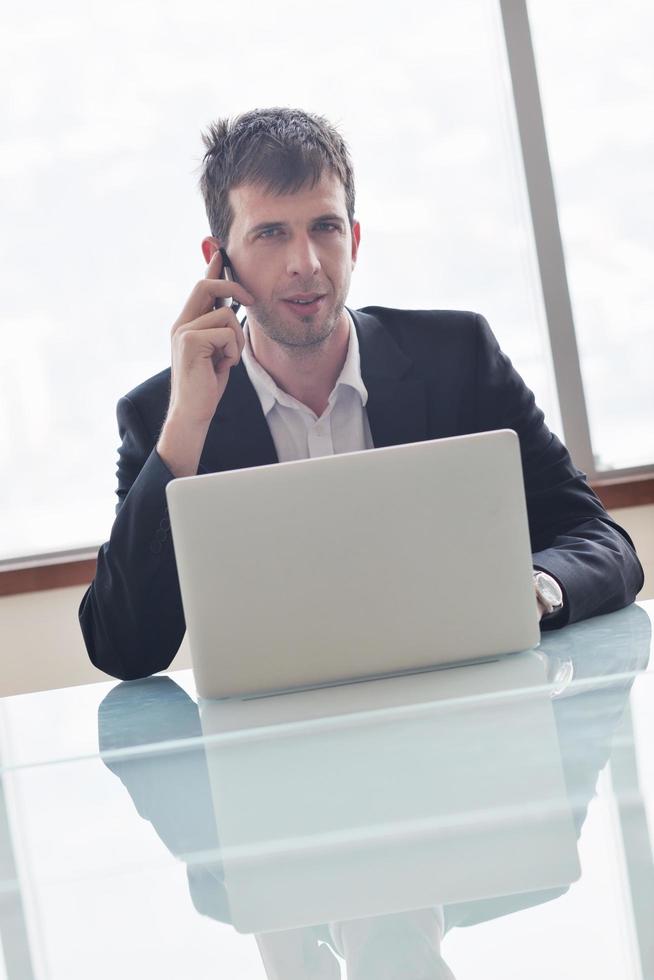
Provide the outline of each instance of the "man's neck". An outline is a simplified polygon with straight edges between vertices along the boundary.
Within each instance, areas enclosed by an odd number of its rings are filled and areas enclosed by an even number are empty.
[[[347,356],[350,329],[348,315],[344,309],[336,326],[328,338],[321,344],[310,347],[285,347],[269,339],[255,323],[248,321],[249,337],[255,358],[281,389],[308,407],[320,418],[326,408],[330,395],[341,372]]]

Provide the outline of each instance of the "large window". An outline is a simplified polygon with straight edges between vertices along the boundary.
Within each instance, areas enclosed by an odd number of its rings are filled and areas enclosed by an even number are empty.
[[[113,518],[117,432],[113,408],[120,395],[169,364],[169,331],[195,281],[205,273],[199,243],[208,230],[197,181],[202,152],[200,132],[211,120],[259,105],[297,105],[323,114],[339,125],[350,144],[355,164],[362,243],[349,305],[472,309],[484,314],[544,409],[551,428],[562,434],[500,16],[497,0],[387,8],[368,1],[353,5],[340,1],[316,10],[285,0],[275,3],[110,4],[99,8],[65,0],[54,9],[39,0],[34,6],[13,9],[4,27],[0,76],[11,96],[3,126],[2,184],[3,338],[0,360],[0,443],[6,474],[0,485],[0,558],[88,547],[107,539]]]
[[[651,118],[654,101],[654,71],[651,48],[654,31],[654,8],[648,0],[630,0],[619,5],[565,0],[528,3],[549,147],[554,175],[595,466],[598,471],[647,465],[654,461],[654,330],[652,326],[650,289],[654,262],[654,140]]]

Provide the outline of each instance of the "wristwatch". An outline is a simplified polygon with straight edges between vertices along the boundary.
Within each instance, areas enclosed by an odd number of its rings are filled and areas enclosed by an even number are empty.
[[[563,593],[557,581],[550,575],[541,571],[534,570],[533,576],[536,593],[538,598],[544,609],[543,616],[548,616],[560,610],[563,606]]]

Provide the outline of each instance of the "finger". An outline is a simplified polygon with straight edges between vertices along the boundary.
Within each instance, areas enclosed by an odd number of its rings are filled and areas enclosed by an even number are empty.
[[[216,310],[211,310],[192,321],[180,324],[171,331],[173,341],[187,332],[209,330],[219,328],[228,328],[232,330],[241,351],[245,343],[243,330],[234,312],[228,307],[221,307]]]
[[[183,364],[188,368],[201,359],[212,359],[215,368],[221,361],[226,360],[225,368],[230,367],[237,363],[240,358],[240,349],[233,331],[229,328],[221,327],[202,330],[194,330],[186,331],[177,337],[177,347]]]
[[[217,249],[214,253],[207,268],[205,278],[210,278],[223,279],[232,283],[236,286],[239,286],[234,278],[233,269],[228,264],[228,268],[223,271],[224,262],[222,249]],[[226,295],[233,300],[237,300],[240,305],[250,305],[254,302],[254,298],[246,290],[241,296],[232,289],[232,292]],[[220,299],[214,300],[214,308],[219,308],[221,304]],[[234,312],[238,312],[237,308]]]
[[[240,350],[233,332],[224,328],[202,332],[202,339],[207,335],[213,350],[210,356],[216,373],[220,374],[229,371],[240,359]]]
[[[222,279],[206,278],[197,282],[181,313],[173,325],[171,332],[174,333],[180,325],[192,322],[213,309],[215,300],[231,298],[238,300],[242,305],[249,306],[255,302],[254,298],[242,285]]]
[[[213,356],[213,363],[216,374],[221,374],[227,372],[240,361],[241,352],[236,340],[233,336],[220,350],[217,357]]]
[[[216,249],[208,264],[205,278],[210,278],[217,279],[221,278],[223,265],[222,253],[220,249]]]
[[[219,248],[218,252],[221,259],[220,264],[220,271],[217,278],[222,278],[227,281],[234,282],[233,270],[226,260],[226,252]],[[213,308],[218,309],[222,306],[231,306],[233,312],[237,313],[241,303],[235,302],[231,292],[228,298],[216,298],[213,303]],[[216,258],[216,253],[214,253],[206,274],[208,278],[212,276],[212,264]]]
[[[219,279],[230,280],[231,278],[226,269],[223,277],[224,260],[222,251],[217,249],[210,260],[205,276],[208,279]],[[231,305],[232,296],[231,291],[228,298],[220,296],[214,299],[212,303],[213,309],[220,309],[221,307]]]
[[[245,338],[243,329],[233,310],[229,307],[219,307],[219,308],[201,316],[191,325],[191,329],[198,329],[202,330],[220,328],[230,328],[234,334],[240,355],[245,345]],[[186,328],[182,326],[178,329],[182,331]],[[218,314],[217,319],[215,314]]]

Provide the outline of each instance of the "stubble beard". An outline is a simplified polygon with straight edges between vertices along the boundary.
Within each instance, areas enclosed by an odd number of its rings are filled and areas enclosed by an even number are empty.
[[[290,353],[300,355],[314,352],[326,342],[336,328],[344,309],[344,298],[339,298],[334,307],[324,320],[317,314],[311,314],[304,317],[285,320],[279,317],[268,304],[258,303],[248,308],[248,317],[254,320],[268,338],[286,349]]]

